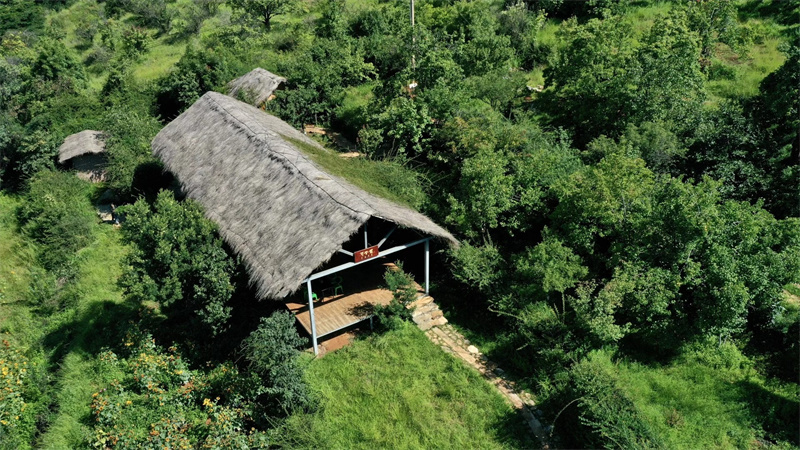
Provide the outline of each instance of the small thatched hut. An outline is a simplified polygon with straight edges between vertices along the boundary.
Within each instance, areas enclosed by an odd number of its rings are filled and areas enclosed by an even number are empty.
[[[228,85],[228,95],[234,98],[241,99],[245,99],[253,106],[260,107],[273,97],[273,93],[287,80],[262,68],[257,68],[232,81]]]
[[[105,155],[105,142],[102,132],[91,130],[85,130],[67,137],[64,142],[59,148],[59,157],[58,162],[63,165],[71,167],[76,170],[78,177],[85,180],[94,182],[103,181],[106,175],[105,169],[107,161]]]
[[[456,244],[453,236],[422,214],[367,192],[339,177],[326,172],[301,150],[307,145],[326,152],[321,146],[281,120],[247,104],[210,91],[161,131],[152,142],[153,152],[179,180],[187,196],[203,205],[207,216],[219,226],[221,235],[243,259],[260,296],[279,299],[291,294],[315,277],[311,274],[332,257],[373,218],[433,238]]]

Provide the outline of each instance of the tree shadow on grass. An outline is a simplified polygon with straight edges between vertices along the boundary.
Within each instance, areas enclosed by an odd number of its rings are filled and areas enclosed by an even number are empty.
[[[131,303],[118,303],[111,301],[94,302],[79,311],[72,320],[66,320],[59,326],[44,337],[43,344],[50,354],[50,364],[54,366],[58,365],[68,353],[77,352],[86,355],[95,355],[103,349],[121,342],[130,325],[131,321],[137,318],[140,314]]]
[[[750,411],[750,416],[754,418],[756,423],[761,425],[766,434],[766,439],[780,441],[787,441],[796,446],[800,446],[800,429],[798,425],[800,421],[800,402],[795,399],[790,399],[772,392],[761,385],[747,380],[737,382],[737,387],[741,390],[742,398],[746,400],[746,404]]]
[[[537,441],[528,427],[521,412],[514,410],[503,415],[496,420],[492,425],[491,429],[494,431],[496,440],[508,448],[529,449],[541,448],[541,444]]]

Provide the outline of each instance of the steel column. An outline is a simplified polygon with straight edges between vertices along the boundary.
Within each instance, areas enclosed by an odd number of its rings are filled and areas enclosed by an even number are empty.
[[[311,283],[311,279],[307,279],[307,289],[309,305],[310,316],[311,320],[312,342],[315,356],[318,354],[318,348],[317,339],[314,310],[313,301],[313,295]]]
[[[430,241],[426,240],[424,245],[425,255],[425,295],[429,295],[429,269],[430,261],[429,263],[430,245]]]

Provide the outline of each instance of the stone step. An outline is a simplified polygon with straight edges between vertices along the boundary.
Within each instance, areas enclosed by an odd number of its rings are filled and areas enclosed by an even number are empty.
[[[433,298],[430,296],[424,296],[411,303],[406,307],[409,308],[418,308],[431,303],[433,302]]]
[[[412,317],[414,317],[435,311],[439,310],[437,305],[433,303],[431,303],[415,309],[412,312]]]

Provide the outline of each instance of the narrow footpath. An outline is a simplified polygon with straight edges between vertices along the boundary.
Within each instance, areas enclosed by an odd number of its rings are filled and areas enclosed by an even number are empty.
[[[533,435],[541,444],[543,448],[549,448],[546,434],[544,428],[534,412],[538,412],[534,402],[529,394],[516,388],[515,383],[507,379],[504,371],[486,357],[447,321],[442,312],[430,296],[425,296],[408,306],[415,308],[412,314],[413,320],[429,339],[445,351],[462,360],[467,364],[480,372],[509,402],[523,417]]]

